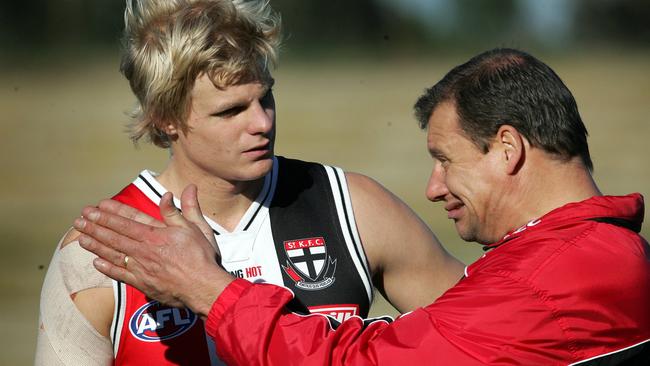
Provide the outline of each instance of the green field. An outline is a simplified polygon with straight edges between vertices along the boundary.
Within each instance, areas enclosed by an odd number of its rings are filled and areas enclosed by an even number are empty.
[[[2,170],[0,226],[3,253],[0,257],[0,290],[2,294],[0,321],[4,328],[0,336],[4,349],[0,356],[0,365],[27,365],[32,363],[35,340],[40,286],[55,245],[84,204],[91,204],[116,192],[144,168],[160,171],[164,167],[167,152],[145,145],[135,150],[124,133],[125,113],[134,103],[127,84],[118,73],[116,58],[97,58],[82,65],[53,60],[48,68],[12,68],[1,71],[0,106],[3,115],[0,130],[5,137],[0,156]],[[275,74],[278,123],[277,154],[336,165],[372,176],[398,195],[419,213],[454,254],[469,263],[482,252],[478,245],[460,242],[440,206],[426,201],[423,191],[432,165],[425,148],[425,135],[416,127],[411,108],[418,95],[441,77],[445,71],[466,58],[430,58],[426,60],[358,61],[347,63],[284,63]],[[650,54],[617,54],[612,52],[568,55],[546,59],[573,91],[591,136],[590,141],[596,176],[603,193],[622,194],[636,191],[650,195]],[[381,304],[373,309],[374,314],[393,311]],[[643,231],[646,237],[650,233],[647,224]]]

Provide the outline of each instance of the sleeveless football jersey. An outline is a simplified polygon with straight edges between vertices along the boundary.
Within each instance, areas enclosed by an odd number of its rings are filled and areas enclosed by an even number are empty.
[[[222,257],[222,266],[233,275],[254,282],[266,282],[284,286],[292,290],[298,300],[312,312],[330,315],[341,321],[355,315],[366,317],[372,299],[372,285],[368,265],[357,230],[345,176],[340,168],[276,157],[271,171],[265,177],[262,190],[233,231],[229,232],[213,221],[206,218],[214,232]],[[115,282],[115,315],[111,331],[116,365],[219,365],[212,341],[206,336],[202,320],[188,309],[177,309],[163,305],[124,283]],[[167,191],[149,171],[144,171],[130,184],[113,198],[138,209],[160,220],[158,204],[162,195]],[[175,199],[176,206],[180,207],[179,201]]]

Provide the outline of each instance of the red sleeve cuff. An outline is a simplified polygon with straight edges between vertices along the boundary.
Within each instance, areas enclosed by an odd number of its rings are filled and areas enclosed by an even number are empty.
[[[238,278],[231,282],[218,297],[214,303],[213,303],[207,318],[205,326],[207,332],[210,337],[214,337],[216,334],[216,330],[218,323],[226,311],[237,302],[245,291],[253,285],[253,284],[245,280]]]

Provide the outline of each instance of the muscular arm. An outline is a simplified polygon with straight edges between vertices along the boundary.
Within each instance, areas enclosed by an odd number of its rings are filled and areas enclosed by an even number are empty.
[[[359,232],[373,275],[374,284],[385,297],[401,312],[406,312],[429,304],[457,282],[462,276],[464,265],[445,251],[429,228],[406,204],[375,181],[363,175],[352,173],[346,173],[353,207]]]

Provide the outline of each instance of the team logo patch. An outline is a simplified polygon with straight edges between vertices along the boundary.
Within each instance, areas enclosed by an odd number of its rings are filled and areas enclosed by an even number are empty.
[[[307,307],[311,313],[321,314],[330,316],[334,318],[341,323],[351,317],[359,314],[359,306],[355,304],[335,304],[331,305],[325,305],[313,306]]]
[[[281,266],[285,272],[295,283],[295,287],[305,290],[320,290],[330,286],[335,282],[334,272],[335,274],[337,260],[327,255],[327,249],[325,241],[322,237],[308,238],[284,241],[284,248],[288,258],[286,266]]]
[[[129,321],[129,329],[132,335],[138,339],[147,342],[155,342],[170,339],[179,336],[187,331],[195,324],[197,317],[193,312],[186,308],[181,309],[167,306],[159,303],[158,301],[150,301],[139,308],[131,317]]]

